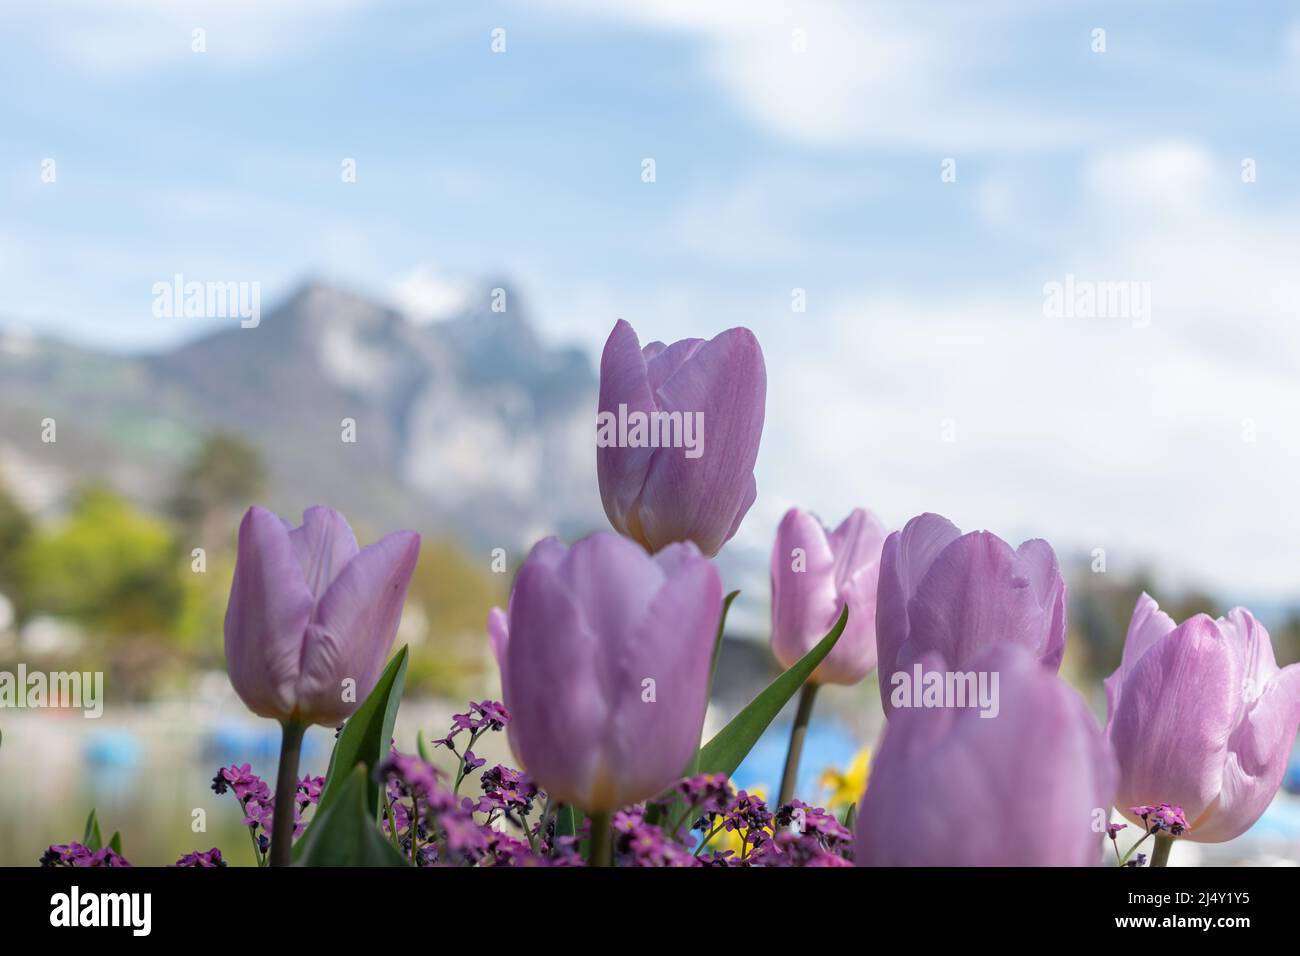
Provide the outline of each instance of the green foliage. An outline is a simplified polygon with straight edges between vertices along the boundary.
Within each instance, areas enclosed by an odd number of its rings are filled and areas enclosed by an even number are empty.
[[[404,646],[389,662],[374,688],[354,714],[348,719],[336,742],[330,761],[317,810],[317,818],[310,823],[307,836],[316,828],[326,812],[341,795],[346,781],[350,780],[354,767],[362,770],[362,800],[371,819],[376,821],[380,815],[380,787],[374,776],[377,765],[389,755],[396,716],[405,684],[408,650]],[[306,847],[305,838],[295,849],[295,854],[302,852],[298,847]]]
[[[65,521],[34,534],[21,556],[23,591],[32,608],[78,621],[106,635],[134,636],[169,633],[182,599],[174,539],[167,524],[136,511],[125,499],[102,487],[93,487],[82,492]]]
[[[266,471],[259,452],[253,445],[238,436],[225,433],[217,433],[207,436],[180,476],[169,509],[185,527],[203,528],[217,522],[227,524],[260,495],[265,483]],[[226,533],[233,534],[233,524]]]
[[[359,764],[339,780],[336,798],[327,807],[322,803],[311,826],[296,846],[296,866],[360,866],[403,867],[410,864],[386,838],[365,806],[366,770]]]
[[[101,831],[97,818],[96,810],[91,809],[84,828],[82,842],[86,847],[93,851],[101,849],[103,845]]]
[[[509,582],[506,575],[493,574],[488,568],[487,558],[476,560],[454,540],[425,537],[419,561],[408,592],[407,612],[423,622],[426,629],[422,639],[413,640],[411,665],[408,681],[412,687],[446,696],[461,697],[471,692],[481,693],[484,682],[492,671],[490,651],[486,635],[486,620],[489,607],[504,604]]]
[[[18,619],[22,619],[26,603],[22,585],[21,554],[31,535],[33,528],[31,520],[14,499],[0,485],[0,592],[13,602]]]
[[[785,705],[800,689],[837,642],[846,626],[849,611],[846,605],[834,627],[816,646],[775,680],[744,708],[698,752],[688,772],[732,774],[757,742],[771,722]]]

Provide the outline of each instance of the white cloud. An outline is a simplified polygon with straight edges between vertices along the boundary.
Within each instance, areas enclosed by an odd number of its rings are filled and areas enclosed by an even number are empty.
[[[0,9],[0,28],[9,40],[37,46],[78,69],[97,74],[137,74],[200,56],[210,56],[228,65],[278,60],[333,34],[351,14],[382,0],[224,0],[136,0],[128,4],[118,0],[53,0],[37,5],[6,5]],[[197,54],[192,50],[195,29],[205,31],[206,54]]]
[[[923,510],[940,510],[965,528],[986,527],[1010,539],[1041,534],[1067,554],[1105,547],[1113,567],[1151,561],[1165,585],[1202,584],[1218,588],[1229,602],[1290,597],[1300,583],[1300,510],[1294,495],[1300,475],[1300,279],[1300,210],[1289,204],[1254,205],[1232,162],[1195,143],[1150,143],[1093,157],[1082,169],[1080,203],[1055,230],[1070,237],[1048,280],[1072,272],[1082,278],[1151,281],[1155,312],[1149,329],[1121,320],[1044,318],[1040,283],[1029,281],[1018,291],[1006,275],[990,291],[870,293],[840,303],[801,328],[779,326],[762,337],[769,364],[769,425],[760,462],[760,496],[813,508],[835,521],[856,504],[872,508],[894,525]],[[771,535],[780,511],[758,511],[752,537]],[[942,441],[943,420],[952,419],[957,441]]]
[[[1103,152],[1091,158],[1085,168],[1085,183],[1093,197],[1118,209],[1136,211],[1147,217],[1154,212],[1165,214],[1183,214],[1199,207],[1210,191],[1216,170],[1213,158],[1203,146],[1192,142],[1166,141],[1140,144],[1129,148]]]
[[[909,2],[860,3],[853,0],[804,0],[792,3],[769,0],[639,0],[635,3],[609,4],[594,0],[548,0],[553,6],[616,19],[699,40],[698,66],[747,116],[776,135],[814,146],[884,144],[931,150],[1010,150],[1056,148],[1082,143],[1098,130],[1092,120],[1043,110],[1026,101],[1015,87],[994,89],[989,72],[998,68],[1014,17],[1026,9],[1015,5],[979,6],[948,2],[935,4],[923,15]],[[803,31],[807,52],[795,51],[794,31]]]

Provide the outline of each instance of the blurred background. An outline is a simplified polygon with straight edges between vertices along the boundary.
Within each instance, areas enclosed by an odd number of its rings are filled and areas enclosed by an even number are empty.
[[[728,589],[739,587],[710,725],[719,726],[776,672],[765,642],[769,545],[782,512],[797,503],[834,525],[857,504],[896,527],[925,509],[1012,540],[1047,537],[1069,572],[1071,633],[1063,673],[1105,718],[1100,681],[1115,667],[1134,599],[1146,589],[1175,617],[1247,605],[1269,626],[1279,665],[1300,660],[1300,322],[1300,186],[1293,175],[1300,79],[1300,13],[1291,3],[1254,3],[1248,13],[1209,3],[732,2],[549,0],[506,2],[72,0],[0,10],[0,671],[103,671],[107,706],[98,721],[66,709],[0,711],[0,864],[32,864],[47,844],[75,839],[91,806],[136,863],[163,863],[214,844],[249,862],[235,801],[207,789],[219,765],[236,761],[273,776],[278,730],[248,715],[225,681],[221,630],[239,516],[254,501],[294,518],[315,501],[344,510],[363,544],[399,526],[426,538],[400,637],[414,653],[398,745],[441,732],[466,699],[499,694],[482,623],[533,540],[603,528],[591,433],[600,346],[619,316],[650,342],[751,326],[764,347],[770,384],[756,505],[719,560]],[[822,695],[800,792],[826,798],[882,723],[875,678]],[[1300,862],[1300,763],[1254,830],[1227,846],[1179,845],[1182,862]],[[257,284],[262,313],[255,329],[231,315],[158,316],[154,285],[183,281]],[[1151,295],[1147,313],[1065,317],[1048,309],[1046,286],[1067,281],[1138,284]],[[737,776],[740,785],[776,787],[787,731],[778,722]],[[321,773],[332,741],[318,729],[304,759]],[[191,832],[193,809],[207,811],[207,833]]]

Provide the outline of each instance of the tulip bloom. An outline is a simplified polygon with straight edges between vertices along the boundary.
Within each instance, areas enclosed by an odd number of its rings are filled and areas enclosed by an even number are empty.
[[[653,796],[678,779],[699,746],[708,698],[713,648],[721,612],[722,587],[718,572],[692,543],[674,544],[651,556],[630,541],[602,531],[566,547],[554,537],[538,542],[517,574],[506,615],[494,610],[488,628],[500,666],[504,703],[512,716],[508,731],[512,749],[526,770],[553,798],[597,816]]]
[[[693,541],[705,555],[714,556],[735,533],[757,494],[753,472],[764,420],[766,377],[762,353],[752,331],[733,327],[710,340],[687,339],[668,345],[655,341],[641,349],[636,333],[627,322],[619,319],[605,344],[601,362],[597,438],[597,475],[604,508],[613,528],[653,553],[671,542]]]
[[[1104,828],[1118,780],[1114,756],[1081,696],[1020,646],[1005,644],[987,649],[972,660],[970,669],[999,674],[998,716],[986,719],[976,707],[897,708],[886,726],[858,814],[855,853],[859,866],[1092,866],[1102,861]],[[926,671],[942,670],[946,665],[936,653],[921,662]]]
[[[814,647],[836,623],[845,604],[850,609],[846,630],[809,680],[848,685],[856,684],[876,666],[875,608],[881,551],[888,530],[871,512],[856,508],[834,531],[828,532],[813,515],[795,508],[788,511],[779,525],[771,559],[771,590],[772,648],[779,662],[788,669]]]
[[[419,550],[419,535],[409,531],[398,531],[361,550],[346,521],[338,512],[316,505],[305,512],[302,526],[294,528],[273,513],[257,507],[250,508],[240,525],[236,566],[225,622],[225,650],[230,681],[243,701],[255,714],[284,721],[334,726],[349,716],[373,689],[391,648]]]
[[[981,531],[964,534],[942,516],[927,513],[911,519],[902,530],[888,536],[882,552],[876,610],[876,629],[882,704],[887,715],[892,714],[889,680],[894,673],[910,671],[925,653],[936,652],[950,668],[967,670],[969,661],[991,644],[1012,643],[1026,648],[1045,667],[1057,671],[1063,656],[1066,633],[1066,586],[1051,546],[1039,538],[1026,541],[1016,550],[991,533]]]
[[[1278,668],[1267,630],[1246,610],[1238,607],[1217,621],[1201,613],[1177,625],[1144,593],[1138,601],[1127,633],[1121,664],[1105,682],[1108,704],[1107,734],[1118,756],[1121,778],[1118,808],[1134,823],[1141,822],[1128,808],[1165,803],[1181,806],[1190,827],[1180,838],[1203,842],[1224,842],[1241,834],[1259,818],[1278,790],[1300,722],[1300,663]]]

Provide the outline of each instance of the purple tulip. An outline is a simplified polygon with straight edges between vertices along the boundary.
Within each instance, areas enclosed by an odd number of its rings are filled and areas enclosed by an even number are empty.
[[[1107,734],[1114,746],[1122,771],[1118,807],[1134,823],[1141,823],[1127,808],[1165,803],[1181,807],[1191,827],[1181,839],[1220,843],[1240,835],[1258,819],[1278,791],[1300,723],[1300,663],[1278,668],[1267,630],[1246,610],[1238,607],[1217,621],[1202,613],[1176,625],[1146,593],[1138,601],[1127,632],[1121,664],[1105,682],[1108,704]]]
[[[907,671],[924,655],[935,651],[950,667],[961,669],[982,650],[993,644],[1012,643],[1026,647],[1044,667],[1057,670],[1063,657],[1066,632],[1066,586],[1051,546],[1039,538],[1026,541],[1016,550],[990,532],[961,533],[951,522],[936,514],[924,514],[910,520],[903,529],[888,536],[882,552],[876,612],[876,628],[882,703],[887,715],[892,713],[889,681],[896,672]]]
[[[501,669],[504,702],[513,717],[508,729],[511,746],[526,770],[553,798],[592,813],[605,813],[654,796],[680,777],[699,745],[708,698],[713,647],[721,611],[722,588],[718,572],[692,543],[674,544],[651,556],[631,542],[605,531],[588,537],[567,548],[554,537],[538,542],[517,574],[506,615],[494,611],[488,626]]]
[[[398,531],[361,550],[344,517],[334,510],[317,505],[305,511],[302,527],[294,528],[273,513],[257,507],[250,508],[240,525],[237,560],[225,622],[225,651],[230,679],[239,696],[254,713],[287,722],[335,725],[350,715],[373,689],[389,654],[419,551],[419,535],[409,531]]]
[[[1006,644],[986,649],[971,661],[971,671],[998,675],[997,716],[985,717],[975,707],[898,707],[884,730],[858,814],[855,854],[859,866],[1092,866],[1102,861],[1103,838],[1118,779],[1114,756],[1081,696],[1020,646]],[[926,672],[943,671],[946,665],[936,653],[919,662]]]
[[[693,541],[705,555],[715,555],[734,534],[757,494],[753,472],[764,420],[766,376],[761,349],[751,331],[733,327],[710,340],[686,339],[667,346],[658,341],[641,348],[635,330],[624,320],[617,321],[602,354],[597,432],[597,475],[604,508],[613,527],[653,553],[671,542]]]
[[[850,614],[843,634],[810,679],[815,682],[855,685],[876,666],[875,610],[881,551],[888,530],[873,514],[858,507],[833,531],[828,531],[809,513],[793,507],[786,513],[777,531],[771,562],[772,651],[783,666],[789,668],[813,648],[834,625],[846,603]]]

